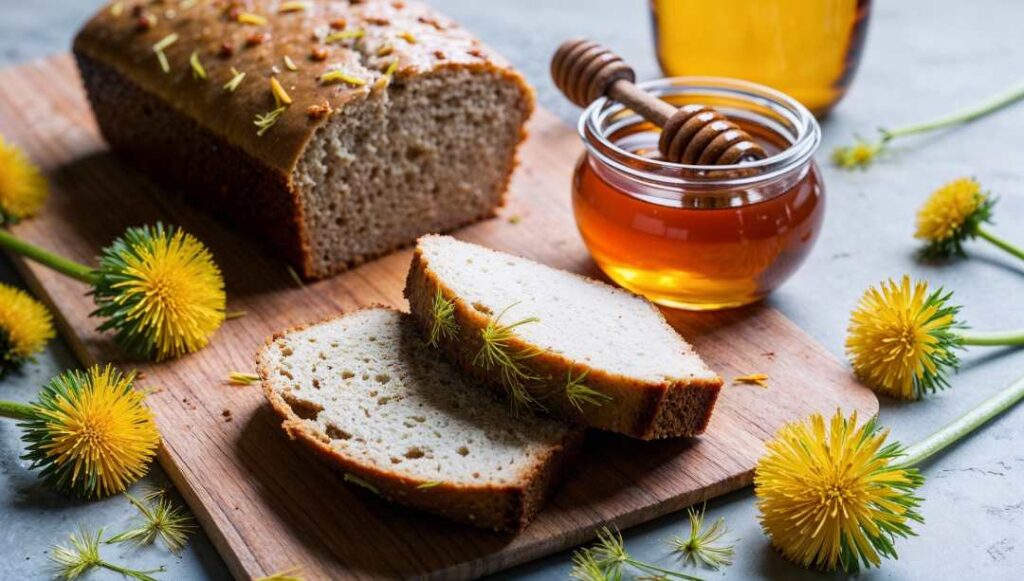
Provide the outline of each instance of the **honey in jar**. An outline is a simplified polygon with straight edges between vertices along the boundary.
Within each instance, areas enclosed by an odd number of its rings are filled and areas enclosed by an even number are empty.
[[[807,109],[792,99],[768,88],[745,82],[710,78],[673,78],[641,84],[646,90],[677,106],[694,102],[713,106],[757,140],[769,154],[767,158],[734,166],[695,166],[665,162],[658,153],[659,130],[622,105],[601,98],[585,111],[578,128],[587,149],[577,164],[573,185],[573,208],[578,228],[597,265],[615,282],[662,305],[693,310],[718,309],[741,306],[763,298],[795,272],[811,250],[822,226],[825,195],[821,175],[812,158],[820,140],[820,127]]]
[[[870,0],[752,0],[724,3],[719,0],[651,0],[657,56],[666,76],[709,75],[745,79],[770,86],[793,96],[817,115],[823,115],[842,98],[857,68],[870,14]]]

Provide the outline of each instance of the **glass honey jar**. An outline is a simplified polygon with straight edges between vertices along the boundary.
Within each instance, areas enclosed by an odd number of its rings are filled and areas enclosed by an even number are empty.
[[[824,115],[842,98],[856,71],[864,41],[870,12],[870,0],[752,0],[724,3],[719,0],[651,0],[657,57],[666,76],[709,75],[737,78],[765,84],[795,97],[817,115]]]
[[[707,166],[670,163],[661,158],[657,146],[660,130],[621,104],[602,97],[586,108],[577,127],[586,149],[577,163],[573,181],[573,211],[582,238],[599,267],[616,283],[661,305],[692,310],[710,310],[742,306],[763,298],[793,274],[813,247],[822,225],[824,209],[824,183],[813,157],[820,142],[820,127],[809,110],[792,98],[761,85],[730,79],[683,77],[640,83],[640,87],[677,107],[694,102],[713,107],[744,129],[767,150],[768,158],[737,165]]]

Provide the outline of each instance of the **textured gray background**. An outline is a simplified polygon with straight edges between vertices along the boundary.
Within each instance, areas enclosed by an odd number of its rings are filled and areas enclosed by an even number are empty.
[[[847,314],[864,288],[885,277],[910,273],[956,290],[956,300],[964,304],[963,319],[980,330],[1024,326],[1024,265],[978,242],[970,246],[971,260],[929,266],[917,262],[912,237],[914,210],[931,190],[950,178],[971,174],[1000,196],[995,231],[1024,244],[1024,170],[1020,136],[1024,134],[1024,103],[972,125],[922,140],[908,141],[895,156],[865,172],[844,173],[825,168],[829,199],[826,226],[819,245],[802,271],[770,300],[840,358]],[[926,118],[978,100],[1024,78],[1024,46],[1020,43],[1024,6],[1019,0],[905,0],[876,3],[861,70],[848,97],[824,124],[824,153],[857,131],[868,135],[877,125],[896,126]],[[1024,453],[1019,444],[1024,435],[1024,409],[1017,409],[925,466],[925,525],[918,527],[918,537],[898,542],[901,559],[863,577],[885,579],[975,578],[980,579],[1018,579],[1024,567]],[[546,75],[549,55],[560,40],[572,35],[587,35],[608,43],[635,65],[641,78],[659,76],[652,54],[647,4],[639,0],[526,0],[514,1],[434,0],[434,4],[469,27],[517,64],[537,87],[541,102],[571,122],[577,113],[555,93]],[[0,434],[0,579],[46,577],[46,548],[80,523],[121,529],[134,511],[119,498],[90,503],[70,502],[40,488],[18,459],[22,449],[13,425],[3,421]],[[1024,353],[1001,349],[970,350],[952,390],[917,404],[882,403],[881,419],[902,442],[920,438],[1024,373]],[[67,49],[74,31],[98,3],[90,0],[0,0],[0,64],[13,64]],[[709,517],[725,516],[737,543],[737,564],[718,572],[685,569],[706,578],[815,578],[780,560],[759,530],[752,494],[746,490],[708,503]],[[168,565],[164,578],[225,578],[228,573],[204,536],[199,533],[182,557],[170,557],[160,549],[107,551],[110,556],[140,566]],[[640,557],[666,565],[674,562],[663,540],[684,530],[686,516],[682,512],[626,532],[627,547]],[[36,365],[0,384],[1,396],[28,401],[45,378],[76,363],[61,341],[56,341]],[[564,578],[569,569],[567,552],[504,573],[501,577]],[[21,284],[6,262],[0,258],[0,280]],[[149,480],[163,481],[164,473],[155,467]]]

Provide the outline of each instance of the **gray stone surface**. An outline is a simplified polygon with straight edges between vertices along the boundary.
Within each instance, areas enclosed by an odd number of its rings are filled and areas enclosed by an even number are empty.
[[[864,288],[886,277],[909,273],[955,290],[965,320],[978,329],[1024,327],[1024,264],[979,243],[970,244],[971,259],[942,265],[923,265],[915,257],[912,237],[914,210],[931,190],[950,178],[971,174],[1000,196],[995,231],[1024,243],[1024,173],[1020,134],[1024,135],[1023,103],[970,126],[905,143],[895,155],[865,172],[844,173],[825,168],[829,199],[825,231],[809,263],[770,301],[841,358],[847,314]],[[825,123],[823,152],[879,125],[895,126],[933,116],[992,94],[1024,78],[1024,46],[1019,42],[1024,6],[1017,0],[907,0],[877,4],[861,69],[848,97]],[[917,527],[919,536],[897,543],[901,558],[863,576],[880,579],[1015,579],[1024,568],[1024,454],[1017,443],[1024,437],[1024,409],[1014,410],[923,467],[928,480],[923,489],[925,525]],[[541,102],[571,122],[578,113],[553,91],[546,72],[549,55],[562,38],[582,34],[607,42],[635,64],[642,79],[659,75],[652,54],[646,2],[609,0],[513,1],[434,0],[434,4],[462,21],[514,61],[537,86]],[[120,498],[94,503],[71,502],[40,489],[17,458],[22,450],[13,425],[0,422],[0,539],[0,579],[45,577],[47,546],[65,536],[77,522],[120,529],[134,511]],[[917,404],[882,401],[881,420],[899,441],[914,442],[1024,373],[1024,352],[976,348],[965,353],[963,367],[950,390]],[[66,49],[77,26],[92,10],[96,2],[68,0],[0,0],[0,64],[12,64]],[[744,491],[708,502],[710,517],[724,516],[738,542],[736,565],[717,572],[687,568],[687,572],[709,578],[816,578],[780,560],[759,530],[752,493]],[[107,553],[140,566],[168,564],[167,578],[223,578],[227,573],[203,535],[197,535],[180,559],[156,549],[140,552],[116,549]],[[684,530],[686,516],[681,512],[626,532],[627,547],[639,557],[666,565],[674,563],[664,540]],[[24,376],[6,379],[0,387],[4,396],[27,401],[44,378],[76,363],[59,341]],[[568,552],[503,573],[502,578],[563,579],[568,571]],[[3,264],[0,280],[18,283],[18,278]],[[157,468],[150,480],[165,478]]]

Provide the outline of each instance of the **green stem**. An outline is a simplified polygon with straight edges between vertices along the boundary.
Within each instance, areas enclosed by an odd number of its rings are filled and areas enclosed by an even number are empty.
[[[1024,397],[1024,376],[995,395],[986,400],[965,414],[921,441],[907,448],[903,462],[907,466],[917,465],[926,459],[943,450],[988,421],[1010,408]]]
[[[1024,249],[1018,247],[992,234],[983,228],[978,227],[974,230],[976,235],[990,242],[999,248],[1023,260],[1024,260]]]
[[[11,401],[0,401],[0,417],[4,417],[12,419],[25,420],[30,420],[36,417],[34,408],[30,405]]]
[[[892,130],[880,130],[885,140],[914,134],[923,133],[944,127],[969,122],[1005,107],[1019,100],[1024,97],[1024,84],[1019,84],[987,101],[971,107],[966,108],[935,120]]]
[[[1024,345],[1024,330],[1014,330],[1012,331],[988,332],[972,332],[966,331],[958,333],[961,340],[964,345],[982,346],[1001,346]]]
[[[701,578],[692,576],[679,572],[663,568],[641,561],[629,557],[625,562],[635,567],[648,572],[658,573],[668,578],[682,579],[688,581],[704,581]]]
[[[5,230],[0,229],[0,248],[4,248],[36,261],[56,271],[91,285],[95,282],[94,269],[67,259],[28,243],[14,236]]]
[[[132,578],[141,581],[159,581],[150,575],[152,573],[159,573],[165,571],[165,567],[162,566],[157,569],[145,571],[135,570],[124,567],[102,560],[97,563],[98,566],[120,574],[123,576]]]

